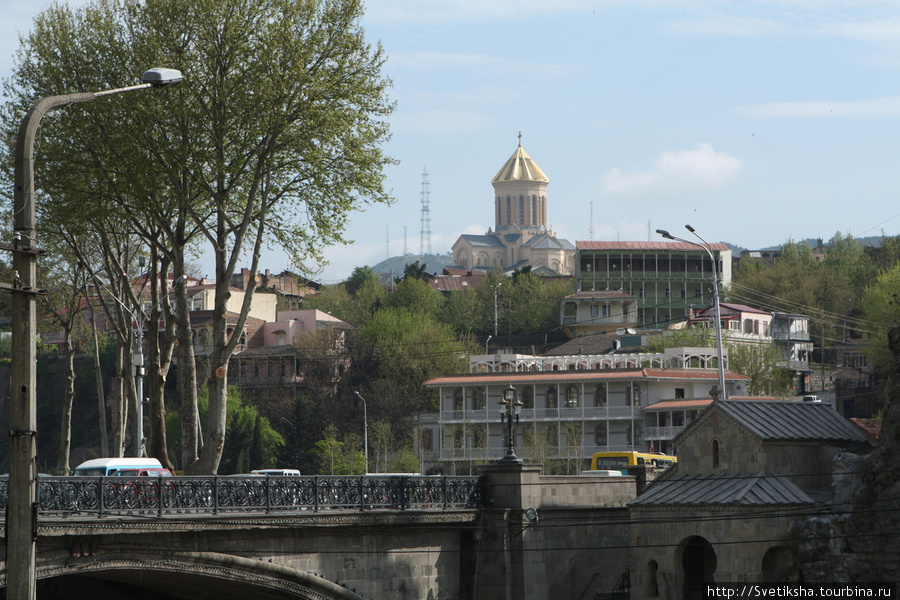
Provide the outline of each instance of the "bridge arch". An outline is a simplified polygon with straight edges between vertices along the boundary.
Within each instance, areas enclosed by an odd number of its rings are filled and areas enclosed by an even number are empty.
[[[277,563],[212,552],[163,552],[143,550],[125,553],[118,551],[105,556],[102,551],[95,556],[73,558],[67,553],[63,557],[59,551],[50,561],[39,561],[37,568],[38,587],[56,587],[53,580],[57,578],[64,585],[67,580],[83,581],[87,579],[130,585],[164,594],[174,599],[193,597],[214,597],[220,600],[278,600],[289,599],[312,600],[360,600],[364,598],[352,590],[315,574],[300,571]]]

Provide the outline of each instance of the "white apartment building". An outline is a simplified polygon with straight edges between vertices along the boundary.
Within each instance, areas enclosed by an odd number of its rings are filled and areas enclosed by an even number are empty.
[[[716,350],[707,348],[676,348],[657,354],[619,354],[540,357],[525,355],[486,355],[470,357],[470,373],[435,378],[423,384],[439,393],[440,413],[419,416],[419,425],[429,460],[447,465],[453,470],[458,463],[496,460],[507,454],[506,425],[501,421],[499,409],[502,391],[512,384],[522,405],[517,426],[516,455],[526,460],[588,458],[595,452],[614,450],[649,450],[650,440],[645,436],[646,408],[668,400],[711,400],[710,390],[718,384]],[[745,395],[748,377],[725,371],[726,386],[730,397]],[[657,442],[656,451],[666,450]]]

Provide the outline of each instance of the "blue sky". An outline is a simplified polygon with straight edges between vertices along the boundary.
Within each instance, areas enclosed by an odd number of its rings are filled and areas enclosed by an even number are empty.
[[[355,244],[325,251],[332,264],[318,274],[324,282],[345,278],[355,265],[373,265],[390,255],[420,251],[422,172],[428,171],[432,251],[447,252],[460,233],[483,233],[494,224],[491,178],[514,151],[521,131],[523,146],[549,178],[549,220],[559,236],[570,240],[658,240],[657,227],[681,235],[687,222],[709,241],[725,241],[751,249],[779,244],[788,239],[829,238],[837,232],[861,236],[900,233],[900,134],[900,4],[893,2],[791,0],[749,1],[527,0],[369,0],[363,24],[371,41],[380,41],[389,57],[385,73],[394,81],[390,94],[397,103],[387,152],[401,163],[387,170],[387,184],[397,201],[391,207],[372,207],[351,217],[347,235]],[[0,49],[0,72],[5,78],[11,68],[16,36],[47,3],[30,0],[5,0]],[[270,252],[265,266],[275,271],[290,267],[282,255]]]

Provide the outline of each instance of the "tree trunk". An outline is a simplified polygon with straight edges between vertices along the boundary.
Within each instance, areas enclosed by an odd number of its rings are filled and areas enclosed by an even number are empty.
[[[66,347],[65,359],[66,363],[66,380],[60,426],[60,438],[57,456],[56,472],[61,475],[69,475],[71,471],[70,465],[71,433],[71,424],[72,410],[75,393],[75,381],[76,375],[74,367],[74,359],[75,353],[69,331],[65,331]]]
[[[96,385],[98,400],[98,405],[99,423],[101,443],[101,456],[108,457],[109,447],[109,440],[106,413],[106,409],[104,389],[104,381],[100,357],[100,350],[97,333],[96,323],[92,309],[91,316],[91,326],[93,338],[94,350],[94,360]]]

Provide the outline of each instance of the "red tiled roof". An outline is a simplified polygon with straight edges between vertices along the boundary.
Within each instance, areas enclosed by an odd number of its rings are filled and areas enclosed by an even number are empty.
[[[576,241],[576,247],[580,250],[643,250],[692,251],[703,250],[692,243],[675,242],[647,242],[629,241],[625,242],[617,241]],[[722,242],[709,244],[711,249],[720,251],[731,250],[728,245]]]

